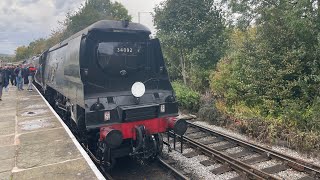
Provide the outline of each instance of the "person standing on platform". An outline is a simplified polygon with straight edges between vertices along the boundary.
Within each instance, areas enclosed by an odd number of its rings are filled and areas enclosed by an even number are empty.
[[[21,63],[14,71],[16,76],[17,89],[18,91],[23,90],[23,71]]]
[[[28,91],[32,91],[32,89],[33,91],[32,86],[34,75],[36,70],[34,66],[33,68],[32,64],[30,67],[29,65],[28,72]]]
[[[5,92],[9,92],[8,91],[9,80],[10,72],[7,66],[5,66],[3,70],[4,72],[4,76],[5,74],[4,79],[4,86],[3,86],[5,90]]]
[[[14,72],[15,69],[13,65],[11,68],[10,66],[10,73],[11,71],[10,75],[11,73],[10,80],[12,86],[16,86],[16,76]]]
[[[5,79],[5,75],[4,71],[0,65],[0,101],[2,101],[2,95],[3,87]]]
[[[29,80],[28,82],[28,77],[29,71],[28,66],[24,65],[22,67],[23,84],[23,85],[26,84],[28,84]]]

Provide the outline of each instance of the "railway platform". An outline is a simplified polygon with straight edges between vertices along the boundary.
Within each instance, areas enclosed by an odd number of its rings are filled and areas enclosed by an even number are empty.
[[[57,115],[37,91],[29,92],[25,90],[17,92],[15,87],[10,87],[9,92],[3,92],[2,102],[0,100],[0,180],[11,180],[47,179],[45,180],[54,179],[105,179],[84,150],[83,150],[70,131]]]

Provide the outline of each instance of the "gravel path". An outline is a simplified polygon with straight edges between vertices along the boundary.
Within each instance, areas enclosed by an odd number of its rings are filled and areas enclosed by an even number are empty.
[[[316,165],[320,166],[320,158],[310,157],[306,154],[300,153],[291,149],[285,147],[275,146],[269,146],[256,141],[244,135],[240,134],[224,128],[213,125],[208,124],[207,122],[199,121],[194,121],[195,124],[201,125],[206,127],[229,135],[255,144],[265,147],[270,148],[278,152],[291,156],[295,158],[298,158],[307,162],[312,163]]]

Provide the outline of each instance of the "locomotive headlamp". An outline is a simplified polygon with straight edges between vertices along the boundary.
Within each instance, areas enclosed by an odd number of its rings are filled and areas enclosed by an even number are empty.
[[[137,98],[139,98],[143,96],[145,92],[145,85],[141,82],[135,82],[132,87],[131,90],[131,91],[134,97],[135,96]]]

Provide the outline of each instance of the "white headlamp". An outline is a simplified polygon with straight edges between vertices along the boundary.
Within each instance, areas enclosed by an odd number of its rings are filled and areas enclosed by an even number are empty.
[[[137,98],[139,98],[143,96],[145,92],[145,85],[141,82],[135,82],[132,86],[131,91],[134,97],[135,96]]]

